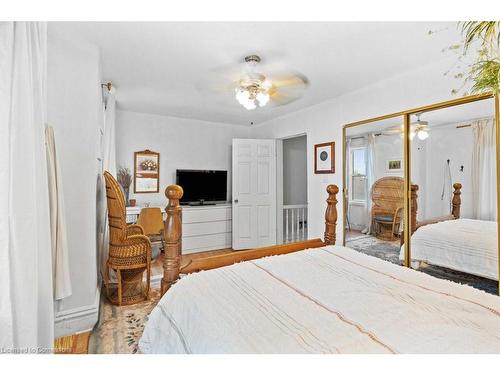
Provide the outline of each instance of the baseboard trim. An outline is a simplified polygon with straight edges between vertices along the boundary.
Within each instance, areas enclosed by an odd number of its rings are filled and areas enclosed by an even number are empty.
[[[101,290],[97,286],[94,301],[92,304],[73,309],[66,310],[56,313],[55,320],[54,334],[55,338],[71,335],[86,331],[91,331],[94,327],[98,320],[99,314],[100,294]]]

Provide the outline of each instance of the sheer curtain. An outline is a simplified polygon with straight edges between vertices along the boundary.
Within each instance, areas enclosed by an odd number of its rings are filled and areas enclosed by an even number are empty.
[[[493,119],[483,119],[472,123],[474,143],[472,162],[472,177],[473,199],[473,217],[476,219],[491,221],[497,220],[496,187],[496,161],[495,128]]]
[[[48,175],[48,180],[50,211],[51,240],[52,250],[52,262],[53,272],[54,294],[55,300],[61,300],[68,297],[72,294],[72,290],[69,265],[69,252],[66,227],[66,215],[64,202],[62,178],[56,148],[56,142],[53,127],[47,126],[45,130],[46,148]]]
[[[0,231],[0,347],[6,350],[14,348],[32,351],[53,346],[54,317],[53,304],[52,264],[47,169],[45,150],[44,129],[46,117],[46,24],[35,22],[1,22],[0,27]]]
[[[116,178],[117,167],[116,164],[115,117],[115,109],[116,99],[115,101],[114,87],[111,91],[105,90],[105,102],[104,123],[103,146],[103,154],[102,159],[103,171],[108,171]],[[101,175],[101,186],[100,188],[103,193],[101,196],[101,205],[104,208],[101,213],[104,217],[102,219],[103,226],[102,231],[102,242],[100,245],[100,254],[101,274],[105,282],[108,282],[109,276],[107,272],[106,264],[108,256],[109,246],[109,230],[107,218],[107,208],[105,182]],[[114,275],[110,276],[114,279]]]
[[[374,182],[375,178],[375,172],[374,168],[375,164],[375,136],[372,132],[367,136],[366,159],[366,181],[367,185],[366,194],[366,231],[369,235],[371,232],[371,227],[372,223],[371,218],[371,208],[372,204],[371,199],[371,188]]]

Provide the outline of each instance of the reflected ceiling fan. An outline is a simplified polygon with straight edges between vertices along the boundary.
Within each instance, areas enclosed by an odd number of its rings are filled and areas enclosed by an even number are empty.
[[[418,139],[423,140],[427,139],[429,136],[430,129],[428,121],[421,120],[421,116],[424,112],[415,113],[417,120],[410,124],[411,128],[410,133],[410,140],[413,140],[416,135]],[[399,134],[403,137],[404,129],[404,125],[399,125],[387,129],[379,134],[386,135],[390,135]]]
[[[248,110],[253,110],[259,107],[263,107],[270,103],[277,105],[284,105],[300,98],[309,83],[307,78],[302,74],[274,65],[262,64],[260,55],[250,55],[245,57],[243,63],[233,64],[214,70],[205,81],[203,86],[211,91],[223,92],[229,95],[233,95],[237,102]]]

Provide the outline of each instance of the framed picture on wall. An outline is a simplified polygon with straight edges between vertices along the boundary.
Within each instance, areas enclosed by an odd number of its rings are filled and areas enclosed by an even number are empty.
[[[403,160],[401,159],[393,158],[395,159],[390,159],[386,161],[386,172],[398,173],[403,171]]]
[[[335,173],[335,142],[329,142],[327,143],[316,144],[314,147],[314,169],[316,174]]]
[[[134,152],[134,193],[159,193],[159,160],[160,154],[149,150],[142,151]]]

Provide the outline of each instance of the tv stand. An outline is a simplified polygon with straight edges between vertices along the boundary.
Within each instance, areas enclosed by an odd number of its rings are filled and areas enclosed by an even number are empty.
[[[208,203],[203,200],[199,200],[201,201],[193,202],[188,202],[187,205],[190,206],[211,206],[216,205],[216,203],[210,202]]]
[[[189,205],[183,206],[182,217],[182,254],[186,254],[210,250],[231,248],[232,242],[232,207],[231,203],[222,203],[218,204],[202,202],[203,204],[194,201],[195,205]]]

